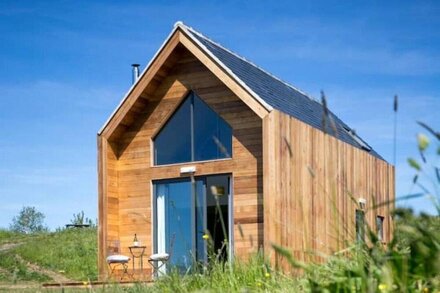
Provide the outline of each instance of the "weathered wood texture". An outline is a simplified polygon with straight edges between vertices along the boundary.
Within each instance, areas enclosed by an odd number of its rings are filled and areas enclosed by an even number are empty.
[[[178,54],[172,69],[165,74],[155,91],[142,95],[136,111],[130,119],[131,123],[126,125],[123,131],[119,131],[116,136],[110,137],[112,147],[101,170],[106,170],[106,175],[99,175],[104,181],[99,183],[107,188],[100,194],[107,200],[100,209],[100,223],[104,223],[105,231],[101,231],[101,241],[100,250],[107,250],[113,240],[119,240],[122,254],[129,255],[128,248],[132,243],[135,232],[139,240],[147,246],[147,254],[152,253],[152,180],[180,177],[180,168],[184,165],[195,165],[197,169],[196,176],[215,174],[231,174],[233,183],[234,229],[234,247],[236,255],[246,257],[263,245],[262,182],[262,120],[226,86],[218,79],[191,53],[180,47],[170,55]],[[170,116],[190,89],[192,90],[224,119],[233,128],[232,159],[162,166],[153,166],[152,157],[152,137]],[[100,252],[101,258],[108,252]]]
[[[371,228],[375,229],[375,215],[385,216],[385,242],[389,242],[392,228],[392,220],[390,216],[390,205],[372,208],[376,204],[394,200],[394,167],[362,150],[358,149],[274,109],[263,121],[264,177],[264,237],[265,253],[270,255],[273,261],[277,262],[278,257],[270,245],[273,243],[288,248],[297,259],[308,261],[319,261],[319,257],[312,256],[306,252],[314,252],[329,254],[344,248],[346,244],[353,241],[355,236],[355,214],[358,198],[367,198],[366,217]]]

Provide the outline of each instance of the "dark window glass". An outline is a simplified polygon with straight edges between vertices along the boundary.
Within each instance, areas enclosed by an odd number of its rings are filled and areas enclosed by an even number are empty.
[[[186,162],[191,161],[191,99],[186,99],[161,130],[156,137],[154,142],[155,160],[155,164],[159,165],[166,164]]]
[[[365,215],[364,211],[360,210],[356,210],[356,240],[359,242],[364,242],[365,238]]]
[[[223,119],[204,102],[192,92],[180,107],[176,111],[155,138],[154,144],[155,160],[156,165],[208,160],[230,158],[232,153],[232,129]]]
[[[376,220],[377,236],[379,241],[384,241],[384,232],[383,227],[384,217],[380,216],[378,216],[377,215]]]
[[[230,126],[215,112],[204,102],[194,94],[194,160],[198,161],[214,159],[227,158],[231,157],[232,143],[232,130]]]

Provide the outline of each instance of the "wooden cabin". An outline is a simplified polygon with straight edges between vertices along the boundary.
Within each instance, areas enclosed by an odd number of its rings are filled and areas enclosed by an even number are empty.
[[[182,23],[178,22],[156,54],[140,75],[98,134],[99,212],[99,276],[105,280],[107,273],[106,257],[110,254],[110,248],[117,242],[121,254],[130,255],[129,249],[135,235],[146,248],[145,256],[155,253],[170,253],[171,257],[167,265],[185,268],[206,260],[209,246],[221,251],[224,258],[231,257],[245,259],[260,250],[275,262],[277,258],[271,244],[278,244],[290,250],[297,259],[308,261],[317,260],[310,252],[329,254],[339,251],[358,238],[362,238],[364,221],[373,229],[377,229],[382,241],[386,243],[390,240],[392,221],[390,214],[395,194],[394,167],[388,163],[347,125],[319,102]],[[150,269],[144,260],[144,269],[147,274]],[[375,206],[385,201],[391,205]]]

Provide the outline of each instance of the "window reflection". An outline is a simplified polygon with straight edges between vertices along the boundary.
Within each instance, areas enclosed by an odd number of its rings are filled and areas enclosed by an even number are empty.
[[[157,165],[207,160],[227,158],[231,157],[232,151],[232,128],[214,111],[194,93],[190,93],[186,99],[176,111],[162,129],[156,137],[154,141],[155,163]]]

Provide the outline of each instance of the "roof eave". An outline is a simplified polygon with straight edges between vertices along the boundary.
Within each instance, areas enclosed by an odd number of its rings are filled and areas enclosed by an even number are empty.
[[[126,93],[123,98],[107,120],[97,133],[99,137],[100,136],[121,107],[142,78],[148,71],[153,63],[157,58],[163,49],[175,33],[179,29],[185,33],[188,37],[202,49],[204,53],[214,60],[217,65],[229,75],[270,113],[274,108],[266,102],[257,94],[251,89],[239,78],[222,62],[215,56],[199,41],[192,35],[192,31],[185,25],[181,21],[177,21],[174,26],[173,29],[157,51],[156,52],[139,77],[132,85]]]
[[[112,119],[127,99],[142,78],[150,68],[153,63],[157,58],[163,49],[170,40],[177,30],[177,25],[176,27],[175,25],[173,29],[168,36],[164,41],[160,47],[156,52],[141,74],[137,79],[132,85],[126,93],[123,98],[115,109],[98,132],[98,136],[101,135]]]

